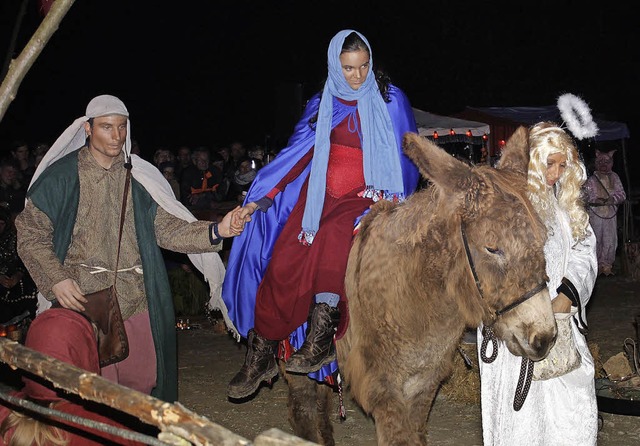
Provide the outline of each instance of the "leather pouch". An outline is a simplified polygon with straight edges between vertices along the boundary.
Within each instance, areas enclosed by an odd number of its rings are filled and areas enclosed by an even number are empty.
[[[113,286],[91,293],[84,295],[88,302],[83,304],[85,311],[80,313],[97,326],[97,339],[100,368],[121,361],[127,357],[129,353],[129,349],[128,340],[123,321],[114,286]],[[61,308],[60,304],[55,300],[52,306]]]

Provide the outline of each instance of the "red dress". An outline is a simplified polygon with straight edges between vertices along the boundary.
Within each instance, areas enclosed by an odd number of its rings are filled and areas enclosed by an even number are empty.
[[[255,330],[263,337],[273,340],[283,340],[298,327],[307,320],[313,297],[320,292],[334,293],[340,296],[340,305],[343,316],[338,333],[345,324],[346,306],[344,286],[345,271],[353,236],[354,222],[374,201],[359,196],[365,189],[361,143],[357,132],[350,129],[359,128],[359,123],[349,122],[353,117],[349,116],[333,129],[330,138],[331,143],[323,208],[319,228],[311,245],[305,246],[298,241],[307,196],[308,178],[301,190],[299,198],[274,246],[272,257],[257,292],[256,303]],[[299,174],[312,157],[313,148],[275,189],[281,190]]]

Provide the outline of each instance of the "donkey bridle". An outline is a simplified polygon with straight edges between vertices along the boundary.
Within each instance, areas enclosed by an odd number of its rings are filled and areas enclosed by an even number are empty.
[[[524,403],[530,387],[533,373],[533,361],[528,358],[522,357],[520,374],[514,397],[513,409],[519,411]],[[498,344],[491,325],[483,325],[483,338],[480,351],[483,362],[488,363],[492,363],[497,358],[498,350]],[[524,293],[517,299],[499,310],[495,310],[496,317],[501,316],[529,299],[541,291],[547,286],[544,280],[532,289]],[[467,260],[481,299],[483,300],[484,296],[467,240],[464,224],[465,223],[461,222],[461,233]],[[490,341],[492,345],[492,354],[488,357],[486,354],[487,346]]]
[[[541,281],[537,286],[521,295],[520,297],[503,308],[495,311],[495,316],[500,316],[511,310],[529,299],[546,287],[546,281]],[[461,233],[466,255],[467,260],[477,288],[481,298],[484,299],[484,295],[482,289],[468,243],[464,226],[464,223],[461,222]]]

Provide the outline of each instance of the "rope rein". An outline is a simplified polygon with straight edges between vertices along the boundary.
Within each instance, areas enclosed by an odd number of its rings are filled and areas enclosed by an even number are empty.
[[[518,412],[522,407],[528,394],[532,379],[534,367],[534,362],[528,358],[522,357],[520,373],[514,396],[513,409]]]
[[[481,345],[481,359],[486,363],[490,363],[494,362],[497,357],[498,351],[498,343],[492,328],[488,326],[484,326],[482,331],[483,339]],[[490,341],[492,345],[492,354],[488,358],[486,354],[487,346]]]

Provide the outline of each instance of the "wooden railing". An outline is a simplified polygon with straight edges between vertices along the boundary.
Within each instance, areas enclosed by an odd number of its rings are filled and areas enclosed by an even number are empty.
[[[94,373],[89,372],[26,347],[18,342],[0,336],[0,360],[8,365],[14,370],[18,368],[44,378],[56,387],[75,394],[84,399],[103,404],[133,416],[150,425],[157,427],[161,433],[168,433],[190,444],[208,446],[311,446],[316,444],[288,434],[276,428],[270,429],[258,435],[253,441],[242,437],[208,419],[193,412],[178,403],[168,403],[153,397],[109,381]]]

